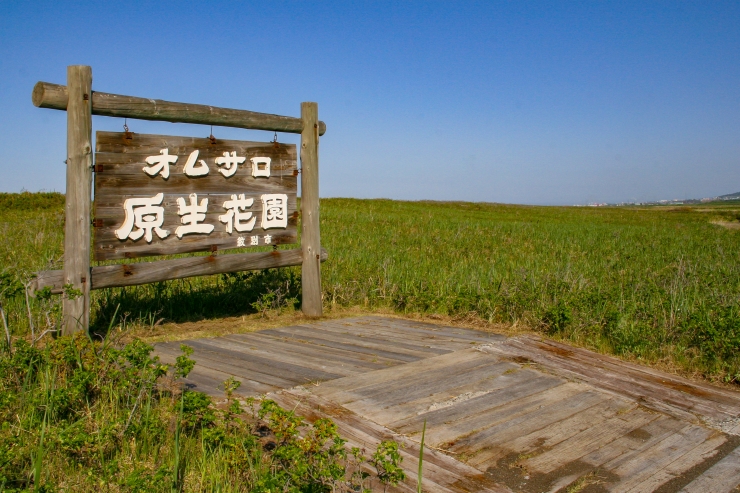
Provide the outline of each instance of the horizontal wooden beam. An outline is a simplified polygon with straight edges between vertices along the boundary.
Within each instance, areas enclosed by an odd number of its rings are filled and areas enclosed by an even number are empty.
[[[149,262],[96,266],[91,268],[91,289],[130,286],[190,277],[253,270],[297,266],[302,264],[302,249],[297,249],[264,252],[190,257]],[[53,293],[58,294],[63,290],[63,269],[38,272],[31,292],[50,287]],[[327,260],[328,252],[322,248],[321,261]]]
[[[174,102],[129,96],[112,94],[92,91],[92,115],[159,121],[209,125],[300,134],[303,129],[302,118],[291,117],[203,105]],[[32,95],[33,104],[38,107],[62,110],[66,110],[68,103],[68,91],[66,86],[39,81],[34,87]],[[323,135],[326,130],[325,122],[319,122],[319,135]]]

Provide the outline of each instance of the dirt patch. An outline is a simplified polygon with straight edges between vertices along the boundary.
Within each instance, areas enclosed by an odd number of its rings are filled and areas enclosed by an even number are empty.
[[[523,457],[517,453],[512,453],[497,461],[496,465],[487,469],[486,474],[496,482],[503,483],[515,492],[532,493],[546,491],[556,491],[560,492],[571,491],[598,493],[607,491],[606,485],[618,483],[619,478],[613,474],[598,469],[587,463],[576,460],[557,469],[547,474],[532,472],[527,470],[526,465],[527,456]]]
[[[740,230],[740,222],[734,222],[726,221],[714,220],[716,221],[711,221],[711,224],[714,224],[730,230]]]

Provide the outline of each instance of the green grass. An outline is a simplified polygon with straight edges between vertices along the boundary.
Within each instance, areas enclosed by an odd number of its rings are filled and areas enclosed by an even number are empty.
[[[393,310],[402,314],[438,314],[491,323],[519,324],[548,336],[649,363],[657,363],[725,382],[740,383],[740,231],[712,223],[738,224],[740,204],[724,203],[685,207],[617,208],[531,207],[488,204],[322,199],[322,242],[331,254],[322,271],[325,309],[360,307],[367,310]],[[369,459],[339,453],[335,445],[342,440],[329,422],[307,429],[296,415],[267,403],[251,420],[233,402],[219,408],[201,394],[178,392],[143,343],[117,344],[111,339],[131,325],[152,326],[161,321],[186,322],[296,307],[300,305],[300,272],[297,268],[196,278],[92,292],[93,330],[107,336],[103,344],[84,337],[42,340],[38,347],[28,345],[30,325],[23,285],[36,270],[60,267],[63,239],[63,196],[56,194],[0,194],[0,302],[14,340],[14,352],[0,355],[0,489],[95,491],[108,484],[116,491],[265,491],[269,488],[315,491],[344,487],[352,464],[374,466],[379,481],[399,478],[396,444],[386,443]],[[54,326],[60,315],[58,299],[29,299],[35,334]],[[254,435],[260,418],[278,447],[268,447]],[[297,429],[309,430],[313,441],[297,440]],[[176,372],[187,372],[186,355]],[[355,470],[357,482],[368,479]],[[292,467],[298,457],[302,468]]]
[[[414,313],[475,317],[487,322],[514,323],[599,350],[651,362],[661,362],[714,379],[737,382],[740,377],[740,231],[716,226],[712,221],[738,222],[740,205],[734,203],[704,204],[692,207],[616,208],[536,207],[470,203],[410,202],[383,200],[326,199],[321,202],[322,245],[330,251],[330,258],[323,266],[322,278],[325,308],[354,306]],[[300,306],[300,270],[295,269],[187,279],[130,288],[95,291],[93,298],[93,326],[100,331],[109,325],[116,310],[131,322],[150,326],[160,320],[180,322],[241,315],[287,299],[290,306]],[[17,277],[35,271],[61,258],[63,220],[61,199],[38,198],[45,207],[32,207],[28,194],[21,200],[0,196],[0,204],[22,204],[0,210],[0,268]],[[29,330],[21,292],[4,300],[11,326],[17,335]]]
[[[239,402],[232,394],[239,386],[232,378],[224,382],[227,400],[217,407],[206,394],[181,389],[178,379],[187,375],[195,363],[187,357],[193,351],[185,346],[172,370],[150,355],[151,347],[137,340],[117,349],[115,344],[94,342],[82,334],[50,340],[43,348],[33,347],[23,340],[17,340],[12,354],[4,353],[0,359],[0,491],[59,491],[92,492],[102,491],[149,492],[193,491],[206,492],[271,492],[314,493],[364,491],[403,480],[403,472],[387,478],[387,471],[400,471],[396,442],[382,442],[370,459],[357,450],[347,452],[335,426],[329,419],[318,419],[310,426],[292,411],[283,410],[271,400]]]

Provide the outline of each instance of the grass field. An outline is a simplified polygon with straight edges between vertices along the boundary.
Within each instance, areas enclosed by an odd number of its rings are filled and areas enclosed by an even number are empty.
[[[740,209],[739,203],[706,204],[694,207],[613,208],[520,206],[474,203],[405,202],[385,200],[322,199],[322,243],[331,253],[322,270],[325,308],[389,309],[404,314],[437,314],[518,325],[603,351],[651,362],[660,362],[719,381],[740,382],[740,231],[713,223],[738,224]],[[295,269],[186,279],[131,288],[96,291],[93,297],[93,325],[102,330],[124,313],[128,323],[151,326],[160,320],[182,322],[241,315],[280,305],[300,306],[300,271]],[[55,194],[0,195],[0,272],[21,279],[53,263],[59,268],[63,237],[63,197]],[[29,330],[23,293],[17,290],[4,300],[11,328],[17,335]],[[41,316],[41,303],[31,300],[36,318]]]
[[[124,346],[115,342],[164,332],[180,325],[233,327],[242,316],[251,329],[265,323],[261,315],[275,316],[273,323],[288,321],[300,303],[300,272],[298,268],[197,278],[92,292],[93,331],[110,337],[45,338],[34,347],[28,342],[59,322],[59,297],[26,297],[24,286],[36,270],[61,267],[64,222],[62,194],[0,194],[0,304],[14,341],[12,354],[2,348],[0,363],[0,491],[97,491],[105,484],[112,491],[330,491],[353,491],[394,478],[398,457],[392,442],[366,459],[343,456],[340,439],[331,423],[320,423],[306,432],[309,440],[298,439],[301,418],[267,403],[251,414],[231,400],[218,407],[203,394],[179,391],[175,379],[192,368],[186,355],[168,372],[148,355],[151,348],[135,340]],[[740,385],[740,203],[705,204],[699,207],[605,208],[535,207],[487,204],[328,199],[322,201],[322,242],[331,254],[322,271],[325,311],[331,316],[368,310],[433,317],[474,325],[534,331],[608,353],[729,384]],[[378,472],[375,477],[351,476],[359,461]],[[267,430],[264,438],[254,438],[261,428]]]

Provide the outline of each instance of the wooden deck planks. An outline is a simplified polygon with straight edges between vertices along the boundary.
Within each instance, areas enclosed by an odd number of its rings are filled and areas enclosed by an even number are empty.
[[[740,454],[726,434],[704,427],[702,419],[730,422],[740,417],[740,393],[715,388],[583,350],[532,337],[505,338],[498,335],[392,318],[363,317],[273,329],[206,340],[183,341],[194,348],[197,365],[185,383],[213,395],[223,395],[218,386],[232,374],[244,383],[239,391],[246,396],[269,392],[281,404],[307,416],[331,415],[349,442],[370,447],[391,436],[407,445],[402,453],[407,474],[414,477],[420,429],[427,422],[426,444],[447,450],[451,457],[435,450],[425,451],[425,491],[510,491],[489,478],[496,477],[518,491],[564,491],[590,475],[598,478],[600,490],[623,491],[732,491],[740,482]],[[156,345],[164,361],[172,361],[180,353],[177,342]],[[409,481],[393,491],[415,491],[415,484]],[[531,476],[511,476],[515,464]]]
[[[740,417],[740,395],[728,391],[667,374],[578,348],[569,347],[550,341],[544,341],[531,337],[511,338],[505,342],[485,348],[492,353],[522,357],[565,374],[576,376],[601,388],[611,390],[641,401],[646,405],[661,404],[657,410],[664,412],[672,412],[668,407],[674,407],[679,417],[688,417],[685,413],[694,413],[706,417],[721,420]]]
[[[680,493],[704,493],[708,492],[717,493],[728,493],[732,491],[737,491],[737,487],[740,483],[740,447],[738,447],[702,474],[680,490]]]
[[[402,465],[407,474],[405,485],[397,491],[416,491],[415,482],[419,451],[419,444],[395,433],[390,430],[363,418],[328,400],[301,389],[294,389],[267,395],[283,407],[293,409],[311,422],[320,417],[329,417],[337,424],[340,434],[348,440],[347,446],[358,446],[371,453],[381,440],[394,439],[402,444],[400,452],[403,458]],[[424,491],[433,492],[510,492],[511,490],[488,479],[485,474],[446,455],[432,449],[424,448]]]

